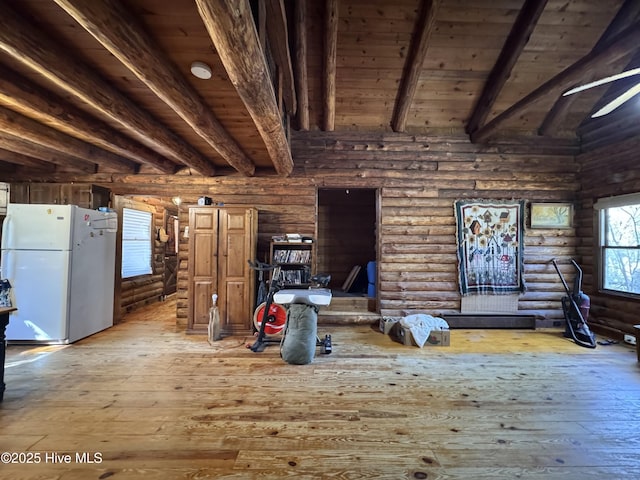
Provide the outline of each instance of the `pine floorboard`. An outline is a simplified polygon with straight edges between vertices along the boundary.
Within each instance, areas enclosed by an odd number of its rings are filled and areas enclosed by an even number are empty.
[[[29,458],[40,463],[0,463],[0,479],[22,480],[151,479],[376,479],[615,479],[640,478],[640,371],[634,349],[625,345],[598,346],[595,350],[584,349],[563,338],[561,330],[451,330],[451,347],[409,347],[396,343],[369,326],[320,326],[320,334],[332,333],[334,348],[332,355],[317,355],[312,365],[292,366],[280,360],[277,345],[255,354],[244,347],[252,338],[230,337],[210,345],[204,336],[186,334],[175,327],[175,302],[170,300],[126,315],[124,323],[69,346],[9,346],[7,350],[4,402],[0,403],[0,452],[14,452],[17,460]],[[62,463],[65,454],[71,456],[70,463]]]

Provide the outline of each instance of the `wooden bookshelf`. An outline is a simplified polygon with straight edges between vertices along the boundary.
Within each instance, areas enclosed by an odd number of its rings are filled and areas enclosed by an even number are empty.
[[[315,250],[315,242],[300,242],[272,241],[270,244],[270,260],[272,264],[278,264],[281,268],[280,278],[284,280],[281,286],[289,288],[301,288],[309,286],[310,282],[310,277],[314,274]]]

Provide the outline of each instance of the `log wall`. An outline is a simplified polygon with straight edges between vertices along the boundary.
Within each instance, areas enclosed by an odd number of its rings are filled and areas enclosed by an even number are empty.
[[[289,178],[259,172],[253,177],[231,174],[208,178],[183,172],[177,175],[125,174],[65,175],[65,181],[89,182],[108,187],[115,195],[133,195],[147,203],[149,197],[170,198],[179,194],[183,201],[179,214],[181,225],[177,301],[178,325],[187,327],[187,274],[188,242],[183,235],[188,219],[188,206],[196,204],[199,197],[205,195],[228,206],[250,206],[258,209],[258,258],[266,261],[271,235],[292,232],[316,236],[318,211],[316,197],[318,189],[370,188],[378,190],[377,256],[379,268],[378,299],[382,315],[401,315],[418,311],[439,312],[460,310],[460,295],[458,289],[454,210],[454,201],[461,198],[506,199],[523,199],[540,202],[575,201],[580,187],[579,165],[575,158],[577,152],[569,142],[544,140],[515,144],[504,143],[492,146],[474,145],[464,136],[417,137],[404,134],[383,134],[311,132],[292,132],[292,151],[296,166]],[[559,300],[563,294],[562,285],[549,261],[555,257],[565,262],[576,256],[578,244],[574,228],[566,230],[526,229],[524,254],[525,276],[528,289],[519,302],[519,310],[544,314],[550,323],[563,319]],[[140,300],[130,290],[140,291],[141,285],[123,285],[122,295],[134,304]],[[161,276],[154,280],[158,287],[149,287],[149,299],[161,293]],[[38,181],[57,181],[55,172]],[[568,265],[563,265],[567,274],[572,273]]]
[[[431,138],[394,134],[370,136],[309,132],[293,134],[292,147],[296,166],[292,175],[285,179],[275,177],[263,178],[223,177],[198,180],[201,192],[229,205],[256,206],[259,211],[259,258],[265,258],[271,235],[284,232],[314,233],[317,215],[316,192],[318,188],[374,188],[380,191],[378,238],[380,282],[379,296],[380,310],[383,315],[402,315],[419,311],[435,312],[460,311],[460,295],[458,291],[454,209],[454,200],[462,198],[511,199],[518,198],[539,202],[574,201],[579,188],[578,167],[573,149],[566,145],[532,144],[527,146],[503,145],[487,147],[470,144],[466,138]],[[576,255],[576,230],[527,229],[525,236],[525,277],[528,288],[518,304],[521,311],[546,316],[539,326],[550,326],[562,319],[560,299],[563,294],[562,285],[549,261],[553,258],[568,260]],[[178,285],[178,324],[185,326],[187,317],[187,241],[181,237]],[[196,203],[197,195],[186,194],[186,205]],[[186,208],[181,208],[181,226],[187,225]]]
[[[625,333],[636,335],[632,325],[639,323],[637,311],[640,305],[640,299],[602,293],[598,291],[595,263],[597,259],[597,219],[594,213],[593,206],[597,199],[605,197],[640,192],[640,173],[637,153],[640,146],[640,139],[635,137],[617,144],[599,148],[580,155],[577,158],[581,166],[581,178],[582,188],[579,195],[580,207],[578,211],[580,228],[578,234],[580,241],[578,249],[582,262],[581,266],[584,272],[583,290],[590,296],[591,304],[589,323],[595,331],[614,338],[621,338]],[[603,159],[606,159],[606,167],[603,167]]]
[[[387,135],[376,138],[359,135],[331,135],[320,133],[296,134],[293,144],[295,162],[298,168],[302,168],[306,177],[325,187],[363,187],[380,189],[380,223],[378,227],[379,301],[382,315],[398,315],[421,311],[433,312],[460,311],[460,295],[458,291],[454,207],[454,201],[461,198],[506,199],[524,199],[537,202],[574,201],[579,187],[578,168],[572,149],[562,145],[534,144],[524,147],[505,144],[491,147],[472,145],[464,138],[424,138],[405,135]],[[524,250],[525,278],[529,290],[520,298],[519,309],[526,313],[543,314],[550,324],[561,318],[560,299],[564,290],[550,262],[552,258],[567,259],[575,255],[576,245],[575,229],[526,229]]]

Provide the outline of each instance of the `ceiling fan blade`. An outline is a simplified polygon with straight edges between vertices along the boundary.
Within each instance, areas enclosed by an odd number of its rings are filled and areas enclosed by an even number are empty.
[[[640,74],[640,68],[636,68],[630,70],[595,81],[569,90],[563,93],[563,96],[567,96],[573,94],[592,88],[608,83],[624,78]]]
[[[640,93],[640,82],[619,96],[596,112],[592,116],[592,118],[596,118],[607,114],[611,112],[636,95]]]

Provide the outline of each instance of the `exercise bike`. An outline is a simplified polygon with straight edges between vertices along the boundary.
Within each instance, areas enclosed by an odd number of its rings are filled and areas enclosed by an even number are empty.
[[[332,297],[331,292],[327,287],[330,280],[330,275],[315,275],[311,277],[311,285],[309,289],[281,289],[280,266],[259,262],[249,262],[250,267],[259,272],[272,271],[271,278],[265,302],[259,304],[254,313],[254,325],[257,330],[257,336],[255,342],[247,347],[254,352],[262,352],[270,344],[281,344],[281,356],[287,363],[298,364],[310,363],[313,359],[316,347],[321,347],[321,353],[328,354],[332,352],[331,335],[326,335],[321,341],[317,333],[317,315],[319,307],[329,305]]]

